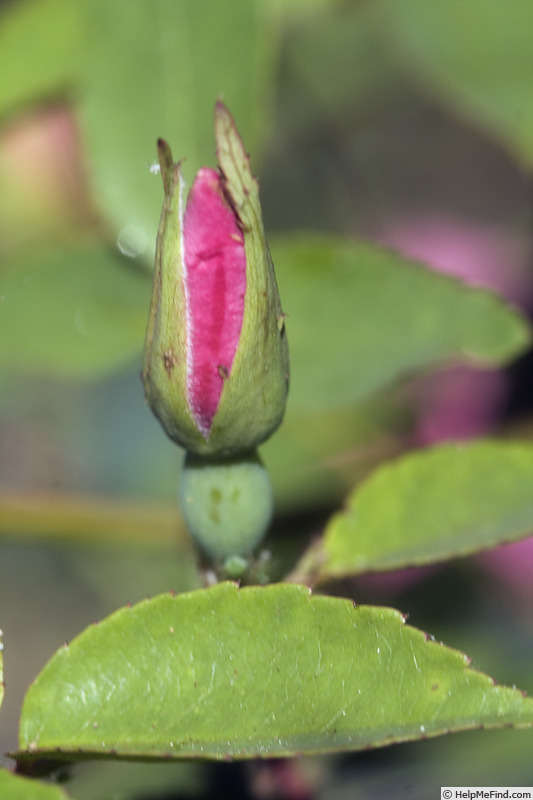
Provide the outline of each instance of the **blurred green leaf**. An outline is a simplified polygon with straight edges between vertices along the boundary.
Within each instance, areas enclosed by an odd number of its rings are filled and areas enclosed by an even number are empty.
[[[285,20],[299,20],[303,16],[321,9],[334,8],[339,5],[339,0],[259,0],[267,11],[271,12],[275,10],[278,13],[282,14]]]
[[[330,800],[337,798],[363,798],[367,800],[379,800],[401,796],[400,792],[408,793],[409,800],[425,800],[429,798],[442,796],[440,787],[448,786],[453,781],[454,787],[529,786],[531,781],[531,754],[533,750],[533,729],[526,730],[473,731],[457,736],[443,737],[425,742],[422,747],[416,744],[403,746],[400,758],[391,753],[382,753],[383,759],[365,769],[361,769],[359,764],[339,769],[331,777],[324,797]]]
[[[380,468],[355,490],[349,500],[347,509],[333,517],[326,529],[323,544],[324,563],[320,569],[319,580],[341,575],[396,569],[407,566],[427,564],[467,554],[525,537],[533,532],[533,447],[514,443],[482,441],[472,444],[447,444],[410,454]]]
[[[156,160],[156,141],[161,136],[170,143],[176,159],[185,159],[184,170],[189,182],[200,166],[215,163],[212,110],[217,97],[222,96],[235,118],[247,149],[257,158],[258,147],[265,134],[278,47],[274,18],[259,0],[203,0],[200,4],[181,0],[113,0],[92,0],[86,4],[87,24],[81,115],[85,143],[88,149],[90,174],[97,200],[109,221],[121,232],[127,225],[153,248],[163,195],[160,178],[150,174],[149,166]]]
[[[291,360],[291,409],[317,412],[358,403],[407,374],[446,360],[462,358],[486,365],[503,363],[527,347],[530,331],[524,318],[492,294],[438,274],[368,242],[303,235],[274,239],[272,246],[287,323]],[[151,282],[136,261],[123,258],[110,247],[90,243],[74,248],[60,248],[26,256],[1,273],[1,296],[0,337],[4,344],[0,356],[0,364],[81,376],[106,372],[140,356],[146,326]]]
[[[4,800],[68,800],[69,795],[60,787],[41,783],[33,779],[30,779],[15,775],[4,769],[0,769],[0,797]]]
[[[280,430],[261,447],[261,454],[272,478],[277,511],[294,511],[299,508],[307,510],[325,504],[333,507],[340,503],[354,484],[373,465],[396,452],[400,445],[399,434],[406,424],[406,419],[381,399],[373,398],[370,404],[314,411],[295,409],[289,404]]]
[[[383,35],[380,15],[375,13],[375,4],[326,4],[318,13],[302,15],[288,32],[285,43],[283,80],[280,86],[281,104],[288,103],[285,111],[288,126],[300,128],[317,127],[329,128],[338,120],[351,116],[361,101],[378,93],[384,81],[390,80],[391,56],[389,43]]]
[[[73,90],[77,75],[81,42],[81,3],[68,0],[26,0],[6,4],[0,14],[0,101],[0,116],[15,110],[25,104],[42,101],[67,90]]]
[[[450,359],[467,359],[483,365],[502,364],[525,349],[530,339],[526,320],[496,296],[484,290],[470,288],[455,279],[443,276],[369,242],[302,234],[272,239],[271,246],[287,323],[291,361],[291,383],[289,403],[295,408],[319,409],[358,402],[407,374]]]
[[[69,779],[69,790],[76,800],[144,800],[178,797],[202,799],[209,796],[209,774],[201,762],[176,762],[163,765],[159,763],[119,762],[100,761],[83,765],[79,764]]]
[[[83,376],[121,367],[126,361],[138,358],[145,331],[150,295],[150,280],[128,260],[104,245],[90,243],[76,248],[59,248],[29,255],[0,272],[1,313],[0,318],[0,365],[65,375]]]
[[[533,3],[529,0],[515,0],[511,3],[503,3],[499,0],[447,0],[441,3],[424,0],[406,0],[400,3],[389,0],[383,0],[382,9],[394,43],[399,45],[416,81],[423,82],[433,94],[440,94],[459,112],[493,131],[527,167],[533,167],[533,105],[531,101],[531,86],[533,78],[533,48],[531,44],[531,32],[533,28]]]
[[[519,691],[498,686],[487,676],[470,669],[465,655],[428,640],[424,633],[405,625],[401,613],[387,608],[359,607],[344,599],[311,596],[309,588],[287,584],[241,589],[227,582],[209,589],[176,596],[168,594],[122,609],[103,622],[89,628],[57,652],[27,692],[22,712],[19,756],[38,758],[50,753],[72,759],[81,755],[150,758],[250,758],[367,748],[479,726],[533,725],[533,702]]]

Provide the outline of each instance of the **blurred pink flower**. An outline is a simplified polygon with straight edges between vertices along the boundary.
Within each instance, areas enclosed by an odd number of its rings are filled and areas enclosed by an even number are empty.
[[[379,237],[386,244],[393,247],[409,258],[422,261],[439,272],[457,277],[472,285],[488,288],[517,303],[523,302],[529,291],[521,264],[521,249],[518,243],[490,227],[440,216],[433,216],[395,221]],[[469,439],[487,433],[499,418],[507,397],[507,384],[502,372],[477,370],[462,366],[443,370],[421,380],[416,387],[417,424],[416,441],[423,446],[449,439]]]
[[[74,115],[69,108],[59,105],[52,105],[16,117],[3,128],[0,137],[0,175],[3,193],[0,203],[0,234],[4,245],[26,244],[75,225],[85,224],[95,219],[86,190],[85,167],[80,140]]]
[[[379,236],[381,242],[396,249],[409,258],[422,261],[441,273],[455,276],[474,286],[481,286],[492,290],[514,303],[522,305],[532,292],[523,266],[524,248],[520,241],[490,226],[439,215],[433,215],[393,221]]]
[[[440,272],[458,277],[471,285],[488,288],[515,304],[527,308],[531,299],[532,289],[524,265],[524,247],[520,241],[493,227],[443,216],[423,216],[394,221],[378,236],[382,243],[396,249],[409,258],[422,261]],[[505,405],[508,389],[505,375],[498,371],[484,371],[462,366],[443,370],[417,381],[415,402],[417,415],[415,439],[417,445],[425,446],[452,439],[465,440],[489,434],[500,417]],[[479,563],[508,588],[533,599],[533,538],[488,551],[479,556]],[[413,572],[403,571],[398,577],[390,577],[391,586],[402,587],[411,583]]]

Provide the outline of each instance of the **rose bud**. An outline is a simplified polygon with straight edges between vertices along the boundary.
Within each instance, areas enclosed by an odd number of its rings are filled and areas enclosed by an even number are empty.
[[[221,102],[216,103],[214,120],[218,170],[200,168],[183,207],[183,180],[179,163],[175,164],[167,142],[158,140],[158,153],[165,194],[157,240],[153,289],[142,374],[147,400],[169,437],[189,451],[206,456],[224,456],[251,450],[275,431],[283,418],[288,390],[288,352],[287,341],[274,270],[264,233],[258,187],[232,116]]]

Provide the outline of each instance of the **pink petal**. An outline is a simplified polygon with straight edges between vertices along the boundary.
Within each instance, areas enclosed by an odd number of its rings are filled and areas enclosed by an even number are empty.
[[[183,221],[185,282],[188,337],[187,390],[189,404],[200,431],[207,437],[220,400],[224,381],[230,375],[241,331],[244,309],[244,299],[246,287],[246,261],[243,235],[234,212],[223,194],[220,175],[212,169],[203,168],[198,173],[190,191]]]

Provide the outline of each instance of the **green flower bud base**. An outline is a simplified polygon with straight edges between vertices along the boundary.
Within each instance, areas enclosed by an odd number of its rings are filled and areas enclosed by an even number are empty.
[[[178,495],[181,510],[193,540],[210,561],[217,565],[227,564],[232,572],[237,564],[244,571],[248,559],[261,542],[267,531],[273,515],[273,495],[268,473],[257,453],[257,451],[226,459],[208,459],[192,453],[187,453],[180,478]]]

